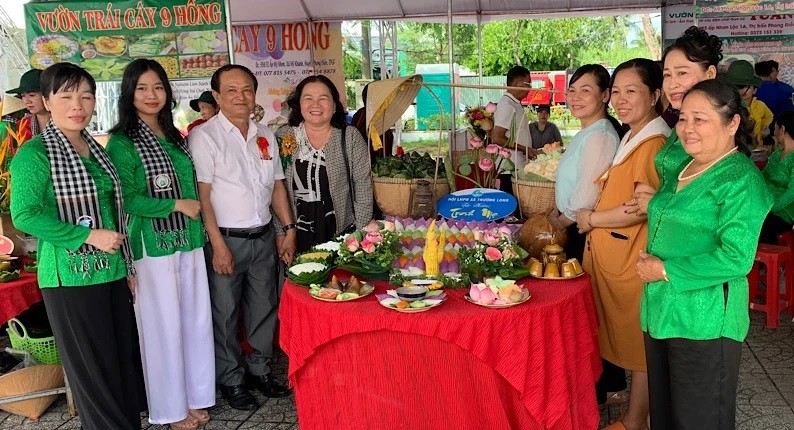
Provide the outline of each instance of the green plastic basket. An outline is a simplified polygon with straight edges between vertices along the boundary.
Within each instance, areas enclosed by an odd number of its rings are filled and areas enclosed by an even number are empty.
[[[61,364],[61,363],[54,336],[39,338],[35,338],[29,337],[26,328],[18,319],[15,318],[8,321],[8,329],[6,330],[9,336],[12,348],[27,351],[35,359],[38,364]]]

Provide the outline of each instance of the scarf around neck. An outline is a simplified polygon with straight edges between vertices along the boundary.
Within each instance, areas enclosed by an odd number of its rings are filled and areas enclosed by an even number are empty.
[[[40,135],[48,157],[59,219],[64,222],[96,229],[104,229],[96,186],[93,178],[87,170],[80,156],[62,132],[50,121]],[[106,152],[84,129],[80,134],[87,144],[90,152],[104,171],[109,175],[114,185],[115,206],[117,218],[116,223],[116,231],[127,236],[127,216],[124,211],[121,184],[116,170]],[[89,278],[92,274],[110,268],[108,254],[88,244],[84,244],[76,251],[67,250],[69,270],[75,273],[82,273],[84,278]],[[131,251],[129,240],[125,237],[121,245],[122,255],[127,265],[129,275],[134,276]]]
[[[138,126],[130,137],[141,160],[145,171],[148,196],[157,199],[182,199],[183,195],[180,182],[171,159],[152,131],[139,117]],[[156,238],[156,243],[159,248],[167,250],[184,246],[188,244],[187,216],[179,212],[171,212],[166,218],[151,218]],[[193,161],[184,139],[180,139],[175,144]]]

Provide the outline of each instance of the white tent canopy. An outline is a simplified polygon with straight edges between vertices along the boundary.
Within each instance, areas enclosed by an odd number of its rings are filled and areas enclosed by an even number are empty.
[[[329,21],[364,19],[400,20],[429,20],[445,21],[448,15],[448,0],[294,0],[277,2],[266,0],[229,0],[231,20],[235,23],[258,22]],[[478,14],[483,22],[495,18],[538,16],[549,17],[560,16],[602,15],[639,13],[645,11],[658,10],[664,3],[660,0],[451,0],[452,5],[451,10],[455,23],[476,23]],[[692,0],[668,0],[664,5],[681,4],[692,4]]]

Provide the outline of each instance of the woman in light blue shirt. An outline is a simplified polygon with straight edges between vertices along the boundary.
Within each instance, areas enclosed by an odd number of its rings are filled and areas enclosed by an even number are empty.
[[[581,130],[574,136],[558,166],[556,184],[556,210],[549,214],[550,221],[558,228],[567,230],[568,242],[566,249],[568,257],[582,260],[585,242],[585,234],[580,234],[576,225],[576,212],[585,209],[592,209],[597,201],[599,190],[595,182],[610,166],[618,147],[621,138],[619,133],[620,127],[616,120],[607,114],[607,104],[609,100],[609,72],[601,65],[585,65],[576,70],[570,81],[567,96],[567,101],[572,114],[581,121]]]

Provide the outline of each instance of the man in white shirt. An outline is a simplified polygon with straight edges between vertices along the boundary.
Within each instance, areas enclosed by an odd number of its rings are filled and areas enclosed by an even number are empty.
[[[257,86],[257,80],[249,69],[239,65],[226,65],[217,70],[211,78],[211,89],[220,109],[218,114],[192,131],[189,136],[189,144],[195,167],[203,218],[209,241],[205,248],[207,261],[214,330],[216,379],[223,396],[234,409],[254,410],[259,406],[246,387],[258,388],[266,397],[285,397],[291,391],[273,378],[268,363],[272,355],[273,336],[277,319],[277,259],[274,230],[271,226],[271,206],[286,230],[282,247],[295,247],[295,232],[283,179],[284,175],[274,134],[266,127],[251,120]],[[241,348],[239,340],[238,316],[241,307],[248,341],[254,351],[246,357],[248,374],[240,363]]]
[[[507,72],[506,86],[526,88],[526,90],[512,89],[507,90],[497,104],[497,108],[494,117],[494,126],[491,138],[493,143],[503,146],[509,141],[511,127],[515,128],[515,146],[511,146],[512,154],[511,159],[516,169],[523,169],[526,162],[525,154],[529,154],[532,159],[536,153],[532,146],[529,124],[523,107],[520,101],[527,96],[531,87],[531,75],[529,70],[521,66],[515,66]],[[500,176],[500,189],[513,195],[511,178],[512,172],[503,172]]]

